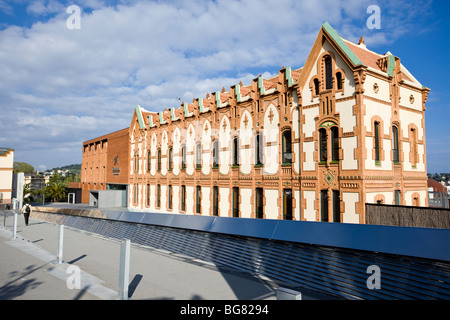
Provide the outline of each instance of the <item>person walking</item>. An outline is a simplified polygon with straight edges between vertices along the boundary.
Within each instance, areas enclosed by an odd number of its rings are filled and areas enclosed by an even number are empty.
[[[25,222],[26,226],[28,226],[29,217],[32,211],[32,208],[30,204],[28,199],[27,198],[27,203],[23,206],[22,211],[23,216],[24,214]]]

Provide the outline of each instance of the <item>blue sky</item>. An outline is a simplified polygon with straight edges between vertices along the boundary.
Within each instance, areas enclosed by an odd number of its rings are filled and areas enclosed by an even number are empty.
[[[159,111],[169,107],[179,107],[181,101],[191,102],[193,98],[205,97],[206,93],[221,90],[241,81],[247,85],[259,74],[268,77],[276,73],[283,66],[302,67],[321,26],[326,20],[343,37],[356,43],[362,34],[368,48],[379,53],[393,52],[418,81],[431,89],[426,106],[427,172],[450,172],[450,104],[448,76],[450,72],[449,24],[447,14],[450,8],[448,1],[418,1],[326,0],[321,1],[293,0],[226,0],[206,1],[198,0],[180,1],[90,0],[68,1],[46,0],[33,1],[17,0],[0,0],[0,146],[15,148],[15,160],[31,163],[36,169],[47,169],[68,164],[81,163],[81,148],[82,142],[129,126],[134,108],[138,104],[150,110]],[[65,11],[73,3],[81,8],[80,29],[69,30],[65,21],[71,16]],[[371,5],[380,6],[381,29],[368,29],[366,23],[370,15],[366,9]]]

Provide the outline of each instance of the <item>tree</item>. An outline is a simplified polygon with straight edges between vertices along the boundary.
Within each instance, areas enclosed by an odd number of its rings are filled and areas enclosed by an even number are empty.
[[[56,181],[49,183],[49,185],[44,190],[46,198],[50,198],[53,202],[58,202],[64,199],[66,195],[65,193],[66,185],[61,181]]]
[[[18,162],[14,161],[13,163],[13,167],[14,173],[20,173],[18,172],[28,173],[32,174],[35,171],[33,166],[30,164],[23,162]]]
[[[66,191],[67,183],[64,178],[60,175],[56,169],[55,169],[52,176],[49,181],[49,185],[44,188],[44,193],[46,198],[49,199],[54,202],[58,202],[65,199],[66,195]]]

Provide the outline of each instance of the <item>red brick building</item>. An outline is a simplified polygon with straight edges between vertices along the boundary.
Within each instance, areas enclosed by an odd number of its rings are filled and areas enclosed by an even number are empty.
[[[82,203],[89,203],[89,191],[94,190],[120,189],[125,190],[128,184],[129,156],[129,143],[128,128],[127,128],[87,141],[83,142],[83,146],[81,175]]]
[[[139,106],[135,108],[129,128],[84,143],[82,181],[84,190],[102,190],[127,184],[128,208],[137,211],[164,212],[232,217],[277,219],[355,223],[365,223],[365,203],[378,203],[404,205],[427,206],[427,186],[424,112],[429,89],[422,85],[406,68],[397,57],[388,52],[383,55],[369,50],[362,39],[356,44],[341,37],[328,23],[324,23],[302,68],[284,67],[269,80],[258,76],[249,84],[238,83],[225,90],[206,93],[204,97],[155,113]]]

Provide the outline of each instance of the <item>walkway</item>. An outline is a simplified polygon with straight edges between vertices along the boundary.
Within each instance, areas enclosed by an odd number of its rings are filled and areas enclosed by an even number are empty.
[[[18,238],[12,239],[13,218],[12,212],[8,212],[6,227],[3,227],[3,211],[0,211],[0,299],[107,299],[117,299],[120,246],[120,242],[82,231],[65,227],[64,232],[64,243],[63,264],[56,264],[58,226],[47,222],[31,219],[29,225],[25,227],[23,216],[18,215]],[[200,299],[215,300],[258,299],[275,299],[277,285],[272,282],[213,265],[207,262],[148,247],[132,245],[131,250],[129,295],[131,299],[195,300]],[[81,289],[68,289],[67,280],[74,273],[66,271],[70,265],[78,266],[81,271]],[[321,296],[303,293],[303,299],[317,299]]]

